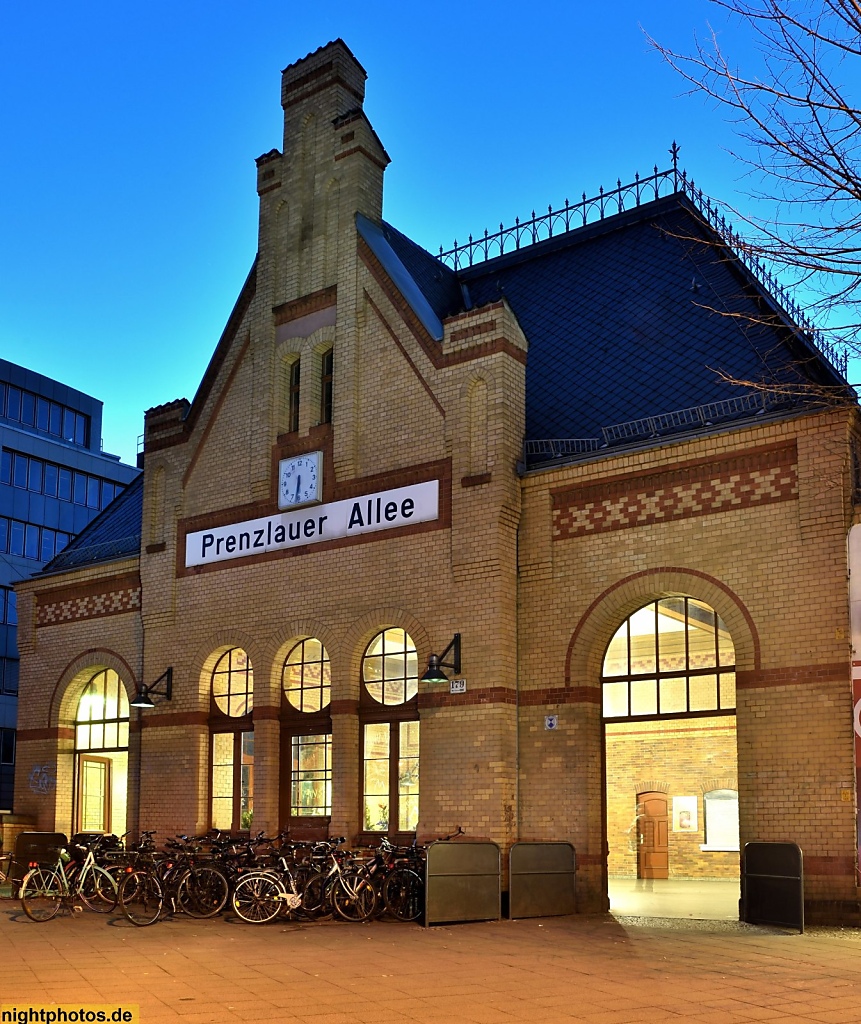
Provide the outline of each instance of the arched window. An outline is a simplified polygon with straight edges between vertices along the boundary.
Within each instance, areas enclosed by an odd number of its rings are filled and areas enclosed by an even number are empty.
[[[362,676],[367,693],[376,701],[385,705],[400,705],[415,697],[418,689],[417,656],[415,646],[410,636],[403,629],[388,629],[376,635],[366,649],[362,663]]]
[[[735,651],[726,624],[710,606],[693,598],[680,596],[654,601],[633,613],[619,628],[609,643],[603,663],[602,682],[604,719],[609,719],[731,713],[735,711]]]
[[[703,797],[705,838],[704,849],[711,851],[739,851],[739,814],[738,791],[730,789],[717,789],[705,792]]]
[[[361,707],[362,729],[363,785],[362,819],[364,831],[390,834],[415,832],[419,814],[419,727],[417,703],[418,681],[418,662],[414,641],[402,628],[388,628],[377,634],[366,648],[362,661],[362,692]]]
[[[77,780],[76,824],[79,831],[101,831],[122,834],[125,830],[127,799],[127,782],[129,719],[130,712],[126,689],[116,672],[110,669],[96,671],[87,683],[78,701],[75,719],[75,757]]]
[[[212,692],[217,708],[229,717],[239,717],[250,713],[253,707],[253,672],[250,660],[245,651],[239,648],[232,648],[224,653],[218,660],[212,674]]]
[[[330,348],[321,355],[321,399],[320,424],[332,423],[333,399],[333,349]]]
[[[305,824],[312,824],[308,819],[328,819],[331,815],[332,785],[330,700],[331,696],[331,671],[329,657],[323,644],[315,637],[305,637],[296,642],[286,656],[282,670],[283,701],[282,708],[282,750],[291,749],[290,777],[282,780],[282,816],[303,819]],[[289,805],[285,808],[283,799],[289,792]]]
[[[301,363],[298,357],[290,364],[289,371],[289,383],[288,387],[289,391],[288,406],[288,431],[295,432],[299,429],[300,395],[300,381]]]
[[[227,830],[245,830],[250,828],[253,817],[253,788],[254,738],[251,714],[253,707],[253,668],[247,653],[240,648],[230,648],[220,655],[211,673],[211,827]]]

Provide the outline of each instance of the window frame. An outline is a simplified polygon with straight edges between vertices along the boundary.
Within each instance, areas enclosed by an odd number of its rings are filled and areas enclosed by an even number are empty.
[[[16,730],[9,728],[0,728],[0,764],[7,767],[16,765]]]
[[[230,800],[231,804],[231,823],[227,831],[231,833],[249,834],[253,820],[254,798],[254,729],[250,714],[241,718],[230,719],[234,722],[246,721],[246,728],[222,728],[217,726],[210,729],[209,760],[209,819],[211,828],[215,829],[221,827],[215,825],[215,770],[216,736],[230,736],[232,740],[231,767],[232,772]],[[243,793],[243,767],[249,767],[250,783],[247,794]],[[248,798],[250,813],[247,823],[243,823],[243,801],[244,795]],[[250,762],[244,761],[246,738],[251,737],[251,748]]]
[[[334,351],[333,347],[328,349],[321,354],[320,373],[321,390],[320,395],[320,424],[327,424],[332,422],[333,410],[333,385]]]
[[[652,600],[634,610],[618,625],[605,649],[601,672],[602,719],[606,723],[736,715],[736,663],[733,644],[733,657],[727,662],[720,638],[722,630],[732,645],[732,637],[716,609],[697,598],[686,595],[674,595]],[[678,619],[685,633],[684,666],[662,666],[661,630],[659,624],[661,605],[684,601],[684,616]],[[691,667],[690,624],[700,617],[690,613],[691,601],[694,608],[707,609],[714,616],[713,631],[713,665]],[[655,618],[654,632],[637,635],[653,637],[653,665],[644,671],[633,672],[634,658],[630,623],[634,616],[653,609]],[[663,691],[662,683],[684,682],[685,692],[685,710],[661,710]],[[607,663],[613,643],[625,629],[627,671],[607,674]],[[716,701],[714,707],[692,707],[692,686],[699,680],[704,683],[714,678]],[[654,683],[655,710],[633,713],[635,686]],[[607,714],[609,687],[626,687],[625,714]],[[664,614],[674,617],[667,609]]]
[[[120,676],[113,669],[104,668],[95,671],[82,690],[76,705],[74,723],[74,749],[76,756],[81,753],[98,753],[102,751],[115,752],[128,751],[131,715],[127,692]],[[103,714],[96,718],[92,714],[87,718],[81,716],[81,705],[91,688],[96,689],[100,676],[104,678],[103,690],[106,696],[109,684],[116,694],[116,714],[109,716]],[[117,742],[113,744],[104,743],[105,730],[108,725],[115,725]],[[93,744],[93,726],[101,727],[102,741]],[[88,729],[86,744],[80,742],[83,726]],[[123,724],[125,728],[125,743],[120,742]]]
[[[246,650],[234,645],[218,652],[209,675],[210,712],[209,717],[208,800],[210,827],[214,828],[215,770],[216,736],[231,735],[232,739],[231,825],[229,831],[233,833],[248,834],[253,821],[254,783],[253,663]],[[251,735],[250,785],[248,795],[251,814],[247,824],[243,824],[243,766],[249,766],[249,762],[243,762],[245,737]],[[247,709],[242,715],[231,715],[219,705],[219,698],[226,698],[228,710],[232,697],[245,696]],[[225,693],[216,695],[216,677],[227,676],[227,688]],[[245,687],[234,691],[231,678],[234,674],[245,676]],[[245,659],[245,667],[233,667],[233,654],[240,651]],[[228,668],[224,670],[219,668],[226,659]]]
[[[705,852],[740,852],[740,838],[738,833],[739,819],[739,795],[737,789],[722,788],[703,791],[703,828],[704,842],[699,849]],[[734,843],[721,842],[709,837],[709,807],[722,802],[735,804],[735,820],[736,826]],[[734,798],[726,795],[719,796],[715,794],[734,794]],[[714,825],[712,820],[712,829]]]
[[[330,671],[328,701],[322,705],[323,689],[322,677],[326,674],[321,671],[321,686],[308,686],[309,690],[319,690],[321,695],[321,708],[306,711],[295,705],[288,696],[285,681],[288,660],[298,647],[303,646],[310,641],[320,644],[321,659],[303,660],[297,664],[332,666],[324,643],[319,638],[308,635],[295,638],[282,659],[280,724],[281,728],[281,771],[279,808],[281,821],[288,822],[292,834],[306,838],[326,838],[331,817],[331,804],[328,813],[317,815],[295,814],[293,801],[294,781],[293,757],[295,740],[304,737],[325,736],[329,738],[330,763],[328,777],[331,792],[334,787],[334,775],[332,769],[331,666]],[[300,704],[304,704],[304,699],[300,699]]]
[[[360,842],[376,844],[383,834],[397,844],[408,844],[415,838],[416,830],[401,830],[398,826],[400,807],[399,778],[400,746],[400,728],[403,723],[412,722],[420,723],[418,703],[418,685],[413,696],[398,704],[384,704],[374,698],[368,690],[364,670],[366,659],[380,657],[385,659],[386,655],[367,655],[370,649],[380,635],[392,630],[400,630],[405,636],[404,652],[408,654],[407,639],[415,652],[415,644],[408,632],[401,627],[390,625],[379,629],[369,640],[362,655],[360,667],[359,732],[359,804]],[[365,790],[365,765],[366,729],[368,725],[389,725],[388,780],[389,815],[387,830],[371,829],[366,827],[365,804],[367,794]],[[421,739],[419,735],[419,791],[417,795],[420,802],[421,756]],[[405,680],[411,678],[405,674]]]
[[[300,403],[301,399],[301,359],[297,358],[289,365],[288,372],[288,432],[298,432],[299,428]]]

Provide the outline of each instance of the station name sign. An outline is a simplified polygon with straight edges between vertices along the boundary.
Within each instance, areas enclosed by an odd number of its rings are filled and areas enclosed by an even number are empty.
[[[439,517],[439,480],[426,482],[278,514],[188,534],[186,538],[185,566],[189,567],[226,561],[257,554],[362,535],[435,520]]]

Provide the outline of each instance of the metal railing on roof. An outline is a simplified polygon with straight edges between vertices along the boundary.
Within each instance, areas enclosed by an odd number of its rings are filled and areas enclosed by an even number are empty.
[[[71,547],[59,553],[47,567],[51,572],[77,566],[135,556],[140,552],[140,536],[130,536],[117,539],[79,547]]]
[[[630,439],[655,437],[685,429],[703,427],[747,413],[760,414],[770,406],[766,392],[756,392],[751,394],[693,407],[668,412],[601,428],[604,441],[607,445]]]
[[[685,430],[701,429],[748,414],[759,415],[778,404],[767,392],[755,392],[750,394],[619,423],[601,428],[602,438],[588,438],[528,440],[524,442],[524,462],[538,458],[551,459],[595,453],[626,442],[666,436]]]
[[[564,439],[528,440],[524,442],[524,455],[529,456],[544,456],[548,458],[558,458],[568,455],[584,454],[596,451],[601,447],[601,441],[597,438],[586,438],[584,439]]]
[[[845,379],[848,366],[848,355],[846,350],[826,340],[820,331],[815,328],[781,283],[736,231],[716,204],[678,165],[679,148],[674,140],[670,151],[673,166],[663,171],[654,166],[652,174],[642,178],[637,173],[633,182],[625,185],[618,178],[615,188],[608,191],[601,188],[596,196],[588,197],[584,191],[581,199],[572,205],[566,197],[564,206],[555,211],[550,204],[546,214],[535,214],[523,222],[517,217],[513,226],[505,227],[501,222],[498,231],[489,234],[487,229],[477,238],[470,234],[466,243],[460,244],[455,240],[453,247],[446,251],[440,246],[438,259],[456,271],[583,227],[590,223],[674,193],[682,193],[690,200],[736,258],[758,282],[762,290],[774,299],[791,327],[804,342],[818,350]]]
[[[608,215],[614,215],[677,191],[678,171],[674,168],[660,171],[655,164],[652,175],[642,178],[636,173],[634,183],[623,185],[618,178],[616,188],[605,192],[602,186],[597,196],[589,197],[583,192],[581,200],[572,204],[566,198],[564,206],[554,211],[550,204],[546,214],[536,214],[533,209],[531,217],[523,222],[517,217],[513,226],[506,228],[501,222],[498,231],[490,234],[486,228],[483,235],[475,239],[471,233],[466,243],[460,244],[455,240],[452,249],[445,251],[441,245],[437,259],[458,270],[585,226]]]

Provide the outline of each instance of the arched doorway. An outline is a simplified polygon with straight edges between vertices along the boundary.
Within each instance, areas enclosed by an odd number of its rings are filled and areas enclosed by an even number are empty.
[[[74,821],[76,830],[110,832],[120,835],[126,831],[129,727],[129,702],[124,685],[113,669],[103,669],[94,673],[86,684],[78,701],[75,717],[75,806]]]
[[[719,918],[737,917],[738,885],[738,824],[735,671],[735,648],[726,624],[711,606],[690,596],[673,596],[651,601],[628,616],[612,636],[604,654],[601,676],[605,755],[606,819],[608,846],[608,885],[611,912],[641,916]]]

